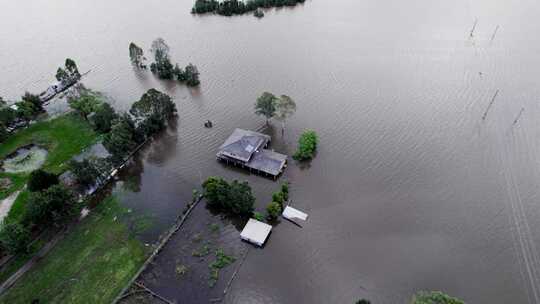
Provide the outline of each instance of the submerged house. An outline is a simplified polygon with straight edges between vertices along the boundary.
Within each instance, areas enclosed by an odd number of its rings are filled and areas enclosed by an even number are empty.
[[[281,174],[287,163],[287,156],[267,149],[271,140],[270,136],[260,133],[237,128],[219,149],[217,155],[217,159],[221,161],[248,169],[252,171],[276,178]]]

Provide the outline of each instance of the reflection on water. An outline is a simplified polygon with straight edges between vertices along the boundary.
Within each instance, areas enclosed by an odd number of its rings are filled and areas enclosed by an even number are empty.
[[[540,3],[530,0],[520,1],[519,5],[502,0],[456,1],[428,0],[396,1],[354,0],[308,1],[301,8],[270,10],[262,20],[247,16],[228,18],[190,15],[191,1],[132,2],[128,0],[79,2],[59,0],[54,3],[34,1],[4,1],[0,21],[0,46],[2,72],[0,95],[13,100],[26,90],[37,92],[50,82],[58,65],[67,57],[75,58],[81,70],[92,69],[84,84],[114,98],[116,109],[125,110],[152,86],[173,96],[179,111],[177,126],[143,150],[133,165],[120,175],[127,189],[122,191],[122,202],[135,213],[150,216],[152,224],[140,234],[145,241],[154,239],[174,222],[204,178],[211,175],[248,180],[255,190],[258,210],[263,210],[279,183],[216,163],[215,151],[235,127],[262,131],[265,122],[253,114],[255,99],[264,91],[290,95],[299,108],[281,137],[279,123],[272,123],[273,148],[291,156],[303,129],[315,129],[320,136],[319,154],[304,170],[291,161],[282,179],[290,180],[293,203],[311,216],[302,229],[285,222],[276,227],[266,248],[250,253],[224,302],[229,303],[351,303],[358,298],[369,298],[376,303],[406,303],[412,293],[421,289],[442,290],[473,303],[539,303],[540,261],[538,250],[540,238],[539,176],[540,114],[536,68],[539,64],[538,16]],[[152,75],[133,72],[126,49],[132,40],[146,50],[158,35],[168,41],[173,61],[197,64],[202,76],[199,91],[155,79]],[[485,121],[481,119],[495,91],[501,90]],[[475,19],[479,19],[473,39],[468,36]],[[203,121],[214,121],[214,129],[204,129]],[[518,124],[512,123],[524,107]],[[493,42],[490,38],[498,25],[498,32]]]
[[[29,145],[18,149],[13,153],[7,156],[2,162],[2,167],[3,171],[10,173],[23,173],[30,172],[34,170],[39,169],[45,162],[48,152],[44,149],[40,147],[33,145]]]

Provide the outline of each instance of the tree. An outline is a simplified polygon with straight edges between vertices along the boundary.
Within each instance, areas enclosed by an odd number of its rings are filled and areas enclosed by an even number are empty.
[[[421,291],[416,294],[412,299],[411,304],[465,304],[462,300],[456,298],[450,297],[450,296],[438,291],[434,291],[428,292]]]
[[[101,172],[94,165],[90,160],[86,159],[80,161],[74,161],[76,160],[70,162],[70,168],[76,178],[78,184],[82,186],[83,188],[87,188],[94,185],[98,182]]]
[[[7,104],[5,100],[0,96],[0,108],[1,108],[5,106],[7,105],[5,104]]]
[[[33,103],[25,101],[21,101],[16,103],[17,108],[16,113],[17,118],[18,118],[27,122],[28,123],[34,118],[39,111],[39,110]]]
[[[272,201],[277,203],[281,205],[279,206],[283,206],[283,204],[285,201],[284,193],[280,191],[272,194]]]
[[[95,131],[102,134],[108,133],[111,129],[113,122],[118,116],[113,108],[107,103],[101,103],[97,108],[94,115],[91,120]]]
[[[66,85],[80,78],[81,76],[79,72],[76,64],[74,60],[67,58],[65,61],[64,68],[60,67],[57,69],[56,78],[56,79],[64,85]]]
[[[174,67],[170,61],[169,56],[169,47],[162,38],[156,38],[152,43],[151,51],[154,55],[155,62],[151,64],[150,68],[153,73],[157,74],[158,77],[164,79],[172,79],[174,75]]]
[[[68,101],[69,106],[73,109],[79,114],[86,120],[88,120],[88,115],[97,110],[101,103],[95,93],[86,92],[82,94],[77,98],[70,98]]]
[[[240,182],[236,180],[229,184],[228,182],[221,178],[217,177],[209,177],[203,184],[203,195],[207,200],[208,204],[222,209],[228,212],[238,215],[251,215],[253,211],[253,207],[255,200],[255,198],[252,193],[251,188],[247,182]]]
[[[368,300],[364,299],[361,299],[355,302],[357,303],[354,304],[370,304],[372,303]]]
[[[297,150],[293,156],[294,159],[300,161],[312,159],[314,155],[317,148],[318,138],[316,132],[311,130],[307,130],[300,137],[298,142],[298,146]]]
[[[234,214],[241,215],[251,215],[254,209],[255,198],[252,193],[251,188],[247,182],[241,182],[234,180],[230,185],[227,203],[226,204],[227,209]]]
[[[141,99],[133,104],[130,110],[130,114],[132,114],[139,130],[146,136],[150,136],[163,129],[169,120],[175,116],[177,111],[175,105],[170,96],[155,89],[151,89],[142,95]]]
[[[23,253],[27,252],[28,246],[30,242],[30,233],[27,228],[22,225],[18,222],[12,221],[14,222],[3,222],[0,232],[0,243],[1,247],[11,254]]]
[[[283,196],[285,202],[286,201],[289,199],[289,184],[287,182],[283,182],[281,186],[281,192]]]
[[[72,79],[77,79],[81,77],[80,72],[79,74],[78,68],[74,60],[67,58],[65,61],[65,67],[66,71]]]
[[[47,172],[41,169],[38,169],[31,172],[27,185],[28,190],[34,192],[41,191],[59,183],[58,176],[52,173]]]
[[[32,94],[28,92],[24,92],[26,93],[22,96],[22,99],[23,101],[32,103],[38,111],[43,111],[42,103],[40,97],[37,95]]]
[[[76,201],[72,192],[62,185],[55,185],[41,192],[35,192],[31,193],[28,199],[27,206],[23,219],[23,223],[32,226],[36,225],[41,226],[49,226],[51,225],[59,227],[64,224],[76,214]]]
[[[198,70],[196,66],[190,63],[186,67],[184,72],[186,84],[189,86],[196,86],[200,84],[199,78],[199,74]]]
[[[210,177],[202,184],[203,190],[203,194],[209,204],[216,207],[222,207],[224,202],[228,199],[228,195],[230,186],[227,181],[220,177]]]
[[[12,124],[15,120],[17,118],[17,114],[16,111],[9,107],[5,106],[4,107],[0,107],[0,125],[8,126]]]
[[[282,134],[284,133],[285,127],[285,121],[295,113],[296,109],[296,104],[293,99],[288,96],[284,95],[280,95],[282,96],[276,101],[275,108],[275,112],[274,117],[278,120],[282,122]]]
[[[280,203],[276,202],[272,202],[267,206],[266,210],[267,212],[267,216],[270,220],[274,220],[278,218],[282,211],[282,207],[281,207]]]
[[[108,151],[112,156],[113,162],[118,163],[124,160],[126,156],[134,150],[137,145],[137,142],[135,138],[136,134],[133,121],[131,119],[128,114],[125,114],[114,121],[110,132],[106,134],[104,139],[103,144]]]
[[[135,66],[139,68],[143,68],[144,66],[144,56],[143,49],[137,46],[135,43],[131,42],[129,46],[129,54],[131,61]]]
[[[277,98],[272,94],[268,92],[264,92],[257,100],[255,106],[255,112],[257,115],[264,116],[266,119],[266,123],[268,124],[270,118],[271,118],[275,115],[276,109],[276,104]]]

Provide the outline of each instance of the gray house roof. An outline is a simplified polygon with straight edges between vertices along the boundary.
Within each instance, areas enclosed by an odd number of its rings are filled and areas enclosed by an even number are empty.
[[[262,147],[263,147],[271,140],[270,136],[261,133],[240,129],[237,128],[219,149],[218,156],[221,154],[244,162],[248,162],[252,155]]]

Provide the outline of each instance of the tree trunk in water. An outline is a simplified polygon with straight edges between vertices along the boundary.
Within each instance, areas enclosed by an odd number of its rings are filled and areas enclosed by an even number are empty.
[[[285,124],[284,120],[283,122],[282,120],[282,138],[284,136]]]

